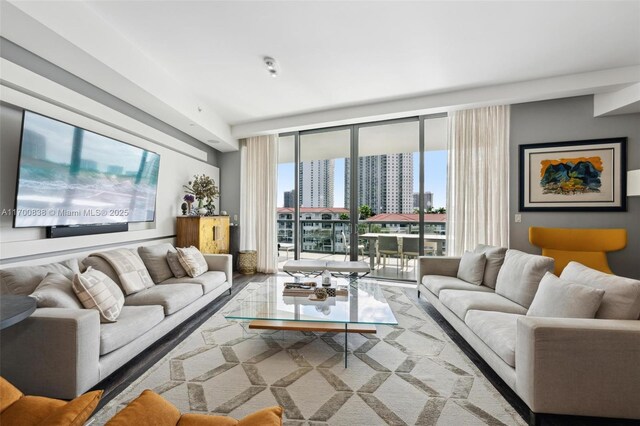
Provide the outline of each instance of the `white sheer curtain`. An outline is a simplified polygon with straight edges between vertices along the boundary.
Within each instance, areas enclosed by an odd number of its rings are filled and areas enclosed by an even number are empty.
[[[276,221],[277,185],[277,160],[278,138],[275,134],[248,138],[240,141],[241,163],[240,250],[257,250],[257,272],[272,273],[277,272],[277,225]]]
[[[509,195],[508,177],[509,173],[509,136],[510,106],[494,106],[453,112],[449,114],[448,160],[447,255],[459,256],[466,250],[473,250],[478,243],[507,247],[508,243]]]

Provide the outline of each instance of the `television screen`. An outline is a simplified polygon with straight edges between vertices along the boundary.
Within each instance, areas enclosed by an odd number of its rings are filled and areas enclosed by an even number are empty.
[[[24,111],[14,218],[14,227],[40,227],[153,221],[155,217],[155,207],[160,155],[29,111]]]

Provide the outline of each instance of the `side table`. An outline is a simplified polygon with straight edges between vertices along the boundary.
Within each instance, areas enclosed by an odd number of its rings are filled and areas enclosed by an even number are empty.
[[[4,329],[13,325],[29,317],[36,310],[36,300],[33,298],[28,296],[6,295],[0,295],[0,329]]]

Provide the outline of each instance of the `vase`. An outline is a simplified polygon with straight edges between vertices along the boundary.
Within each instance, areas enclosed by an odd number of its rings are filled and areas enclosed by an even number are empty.
[[[187,210],[186,215],[190,215],[192,211],[192,204],[191,202],[187,202]]]
[[[197,213],[202,216],[206,215],[208,213],[208,209],[204,207],[197,209]]]

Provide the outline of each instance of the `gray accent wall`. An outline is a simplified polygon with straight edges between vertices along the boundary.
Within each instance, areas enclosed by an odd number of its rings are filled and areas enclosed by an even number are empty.
[[[240,207],[240,194],[241,190],[240,183],[241,155],[239,150],[234,152],[219,153],[220,171],[220,181],[221,204],[220,209],[225,211],[229,214],[231,222],[239,223]],[[237,215],[238,219],[233,218]]]
[[[511,112],[510,145],[510,247],[532,253],[540,253],[539,249],[528,242],[528,230],[530,226],[570,228],[626,228],[628,233],[628,244],[625,250],[609,254],[609,262],[613,272],[619,275],[640,279],[640,197],[627,197],[628,212],[521,212],[522,223],[515,223],[515,215],[519,209],[519,144],[583,140],[613,137],[628,137],[627,166],[629,170],[640,169],[640,114],[631,114],[593,118],[593,96],[576,97],[512,105]]]

